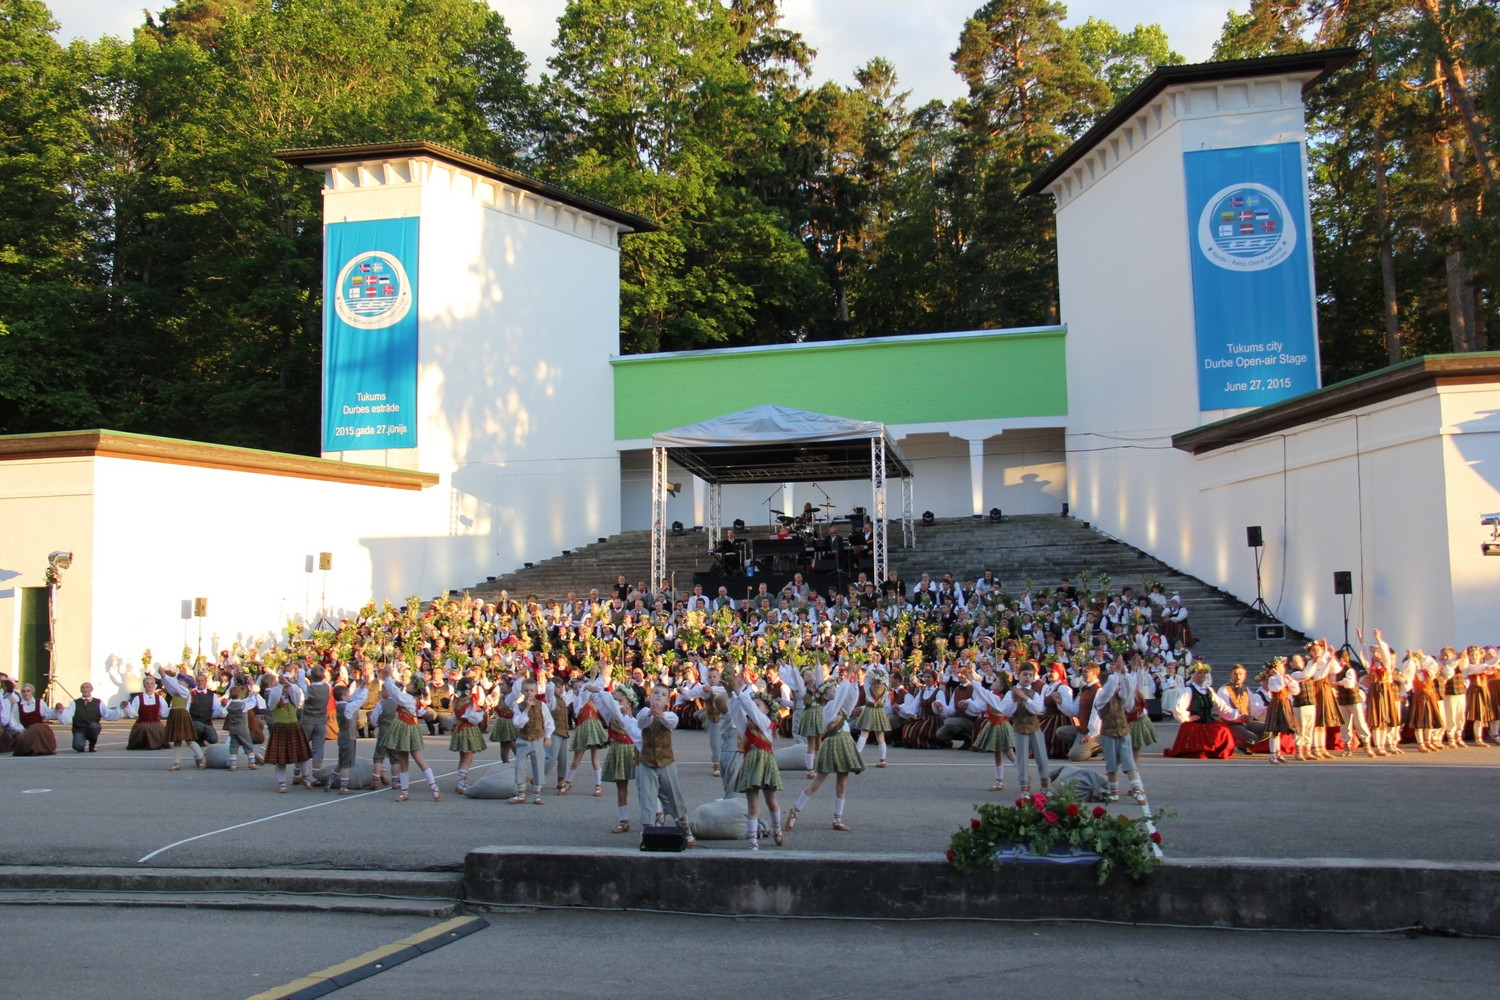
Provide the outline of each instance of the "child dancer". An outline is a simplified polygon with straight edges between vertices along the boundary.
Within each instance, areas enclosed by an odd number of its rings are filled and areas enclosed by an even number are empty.
[[[509,801],[516,804],[525,802],[528,788],[534,793],[534,804],[543,805],[542,791],[543,787],[545,752],[552,742],[554,727],[553,718],[545,703],[538,697],[538,681],[528,678],[513,686],[513,692],[505,701],[514,714],[519,735],[515,765],[516,794]]]
[[[1288,678],[1295,683],[1292,693],[1292,704],[1295,712],[1296,726],[1296,760],[1303,761],[1315,759],[1313,751],[1314,730],[1317,719],[1317,708],[1315,699],[1314,680],[1317,668],[1307,665],[1303,655],[1293,655],[1290,662],[1294,669]]]
[[[574,777],[585,752],[589,754],[595,780],[593,795],[597,797],[603,794],[602,785],[603,777],[600,762],[600,750],[608,745],[609,739],[600,717],[600,711],[592,695],[603,689],[603,681],[597,675],[585,686],[582,706],[578,709],[571,740],[573,755],[559,794],[565,794],[572,789]]]
[[[1405,672],[1412,680],[1410,703],[1409,722],[1420,753],[1430,753],[1441,749],[1441,738],[1443,727],[1443,718],[1439,692],[1440,683],[1437,662],[1420,650],[1406,649]]]
[[[1140,654],[1132,654],[1131,658],[1135,703],[1128,713],[1130,723],[1132,750],[1137,752],[1156,743],[1158,739],[1157,731],[1149,715],[1147,702],[1155,693],[1155,680]]]
[[[1267,706],[1264,731],[1267,737],[1271,764],[1283,764],[1281,753],[1281,736],[1285,733],[1297,734],[1297,723],[1293,714],[1293,697],[1297,694],[1299,686],[1297,680],[1285,674],[1286,658],[1277,657],[1272,661],[1270,675],[1266,678]]]
[[[1044,710],[1042,694],[1035,690],[1036,664],[1030,660],[1020,670],[1018,681],[1002,698],[998,707],[999,714],[1009,718],[1017,741],[1016,756],[1021,791],[1028,794],[1031,786],[1027,768],[1028,751],[1037,764],[1041,789],[1044,794],[1051,789],[1045,735],[1041,732],[1040,717]]]
[[[346,684],[334,687],[335,708],[339,721],[337,744],[338,757],[337,762],[339,795],[353,794],[354,790],[349,787],[350,777],[357,753],[357,716],[365,703],[366,693],[365,685],[372,679],[365,675],[351,692]],[[334,781],[328,780],[328,790],[333,790]]]
[[[499,700],[495,707],[494,720],[490,733],[490,740],[500,746],[502,765],[510,762],[514,755],[519,734],[514,721],[514,712],[508,703],[517,683],[514,679],[503,679],[498,686]]]
[[[808,670],[801,673],[803,685],[800,701],[802,708],[794,729],[796,735],[806,740],[805,762],[807,779],[814,779],[816,758],[823,742],[824,722],[823,702],[827,699],[822,684],[817,683],[814,671]],[[788,830],[792,826],[788,818]],[[834,685],[829,685],[830,694]]]
[[[1136,704],[1134,675],[1128,672],[1124,658],[1116,657],[1111,664],[1109,674],[1094,700],[1089,723],[1090,734],[1098,732],[1104,755],[1106,775],[1109,787],[1108,802],[1117,802],[1119,798],[1117,774],[1123,769],[1129,782],[1129,794],[1138,805],[1146,806],[1147,800],[1136,765],[1130,735],[1129,713]],[[1217,700],[1210,688],[1208,698]]]
[[[603,678],[597,678],[585,686],[592,692],[591,701],[607,724],[608,741],[603,770],[603,779],[614,782],[617,788],[618,824],[610,831],[618,835],[630,831],[628,807],[629,784],[636,776],[636,757],[640,739],[640,729],[634,717],[635,707],[635,696],[631,686],[623,684],[617,685],[612,692],[605,691]]]
[[[396,705],[395,718],[390,720],[382,744],[385,749],[395,754],[395,769],[400,783],[395,802],[409,801],[409,770],[411,762],[415,761],[428,785],[434,801],[439,802],[442,798],[435,776],[422,755],[424,741],[419,723],[420,716],[414,682],[405,691],[386,668],[383,689],[387,699]],[[404,681],[410,676],[409,668],[403,667],[401,676]]]
[[[1444,725],[1441,741],[1445,748],[1460,748],[1465,746],[1463,732],[1465,725],[1467,677],[1464,669],[1467,664],[1467,650],[1461,655],[1451,647],[1445,647],[1441,652],[1441,666],[1439,676],[1442,692],[1441,708]]]
[[[1007,761],[1014,763],[1016,759],[1015,734],[1009,718],[1001,710],[1003,695],[985,688],[977,677],[970,673],[969,678],[972,700],[983,707],[984,719],[982,730],[975,742],[976,749],[993,752],[994,768],[994,780],[989,790],[993,792],[1005,790],[1004,769]]]
[[[187,707],[193,693],[185,669],[180,675],[164,665],[162,677],[162,685],[170,700],[169,713],[166,720],[166,739],[172,748],[174,759],[169,771],[181,771],[181,750],[184,745],[190,748],[198,769],[205,769],[208,763],[197,741],[198,736]]]
[[[290,675],[282,675],[268,688],[262,685],[266,703],[271,713],[272,723],[267,739],[265,758],[268,763],[274,764],[279,794],[288,792],[288,767],[294,765],[299,765],[311,758],[311,750],[306,736],[297,718],[297,712],[302,702],[302,692],[292,681]]]
[[[759,800],[762,796],[771,814],[773,840],[780,847],[784,842],[777,793],[783,786],[772,750],[772,715],[779,709],[768,695],[753,693],[739,673],[731,672],[724,678],[729,691],[729,712],[732,725],[744,745],[744,756],[735,789],[747,796],[747,832],[751,851],[758,851]]]
[[[873,663],[866,672],[863,687],[866,702],[857,722],[860,733],[856,748],[861,753],[872,734],[878,746],[878,768],[886,768],[887,749],[886,734],[892,729],[887,708],[889,701],[888,674],[879,666]]]
[[[1494,665],[1493,658],[1487,658],[1484,649],[1470,646],[1464,669],[1468,685],[1466,693],[1465,720],[1471,724],[1471,734],[1475,746],[1488,747],[1484,739],[1486,726],[1494,720],[1494,707],[1491,702],[1487,675]]]
[[[228,691],[228,700],[225,705],[226,713],[224,726],[227,736],[228,768],[231,772],[237,770],[238,751],[243,750],[246,756],[248,770],[258,770],[260,766],[256,760],[255,748],[249,727],[248,716],[250,709],[250,693],[244,677],[237,677]]]
[[[657,825],[662,825],[666,814],[672,815],[681,829],[688,831],[687,812],[677,776],[671,735],[679,723],[678,714],[669,710],[670,693],[666,686],[658,684],[652,689],[646,706],[639,711],[635,720],[639,734],[639,765],[637,769],[638,794],[642,827],[647,826],[654,816]],[[690,847],[696,845],[689,831],[685,840]]]
[[[723,710],[716,695],[723,693],[719,668],[706,665],[700,657],[694,654],[694,663],[698,676],[697,683],[687,686],[682,692],[685,697],[701,702],[703,726],[708,738],[712,776],[721,778],[720,749],[723,743],[724,732]]]
[[[482,690],[476,685],[468,688],[462,698],[455,697],[452,704],[455,721],[455,725],[450,738],[449,751],[459,753],[455,791],[461,795],[467,795],[467,775],[475,754],[487,748],[483,735],[485,713],[482,704]]]
[[[852,829],[843,820],[849,774],[861,773],[864,769],[863,761],[849,731],[848,717],[859,697],[859,687],[846,677],[838,682],[826,681],[819,690],[827,705],[819,714],[826,719],[816,763],[817,775],[814,781],[801,792],[786,818],[786,828],[789,832],[795,827],[798,816],[809,800],[823,785],[829,774],[835,775],[834,812],[832,829],[848,833]]]
[[[1370,729],[1367,723],[1365,712],[1366,693],[1360,685],[1357,670],[1350,664],[1338,681],[1336,694],[1341,718],[1341,733],[1345,744],[1344,757],[1351,756],[1357,745],[1362,741],[1368,757],[1375,757]]]

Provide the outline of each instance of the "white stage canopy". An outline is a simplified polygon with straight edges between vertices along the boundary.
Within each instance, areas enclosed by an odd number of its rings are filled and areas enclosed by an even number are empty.
[[[723,483],[767,483],[870,478],[872,490],[872,518],[876,581],[884,581],[888,568],[886,537],[886,481],[893,475],[901,480],[903,539],[912,545],[911,471],[888,436],[884,424],[767,404],[653,434],[652,535],[652,583],[665,577],[665,528],[668,458],[710,484],[708,525],[711,545],[718,545],[720,526],[720,491]]]

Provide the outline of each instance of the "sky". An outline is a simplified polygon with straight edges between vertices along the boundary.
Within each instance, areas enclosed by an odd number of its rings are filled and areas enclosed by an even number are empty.
[[[817,53],[813,82],[853,83],[853,70],[878,55],[894,63],[902,88],[911,91],[911,107],[933,99],[950,100],[963,95],[964,87],[949,62],[964,20],[982,4],[980,0],[783,0],[784,27],[800,32]],[[1096,16],[1126,30],[1138,23],[1160,23],[1174,49],[1191,62],[1207,61],[1229,10],[1248,10],[1249,0],[1066,0],[1070,25]],[[143,19],[143,4],[129,0],[50,0],[49,4],[61,26],[61,41],[113,34],[126,38]],[[506,19],[515,42],[529,58],[533,77],[545,69],[558,16],[567,0],[487,0]]]

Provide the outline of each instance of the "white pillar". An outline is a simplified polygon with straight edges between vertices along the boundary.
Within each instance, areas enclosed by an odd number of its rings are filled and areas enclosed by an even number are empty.
[[[972,514],[979,515],[985,513],[984,500],[984,438],[970,438],[968,441],[970,465]]]
[[[700,526],[707,524],[708,484],[704,480],[694,475],[692,479],[694,520],[692,526]]]

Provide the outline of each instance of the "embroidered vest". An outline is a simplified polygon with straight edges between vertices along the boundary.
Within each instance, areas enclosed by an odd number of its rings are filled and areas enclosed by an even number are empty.
[[[519,728],[520,738],[529,741],[539,741],[545,737],[545,703],[533,700],[526,706],[527,718],[525,725]]]
[[[672,743],[672,732],[658,719],[654,719],[642,732],[642,743],[639,756],[640,763],[648,767],[659,768],[672,764],[675,760]]]
[[[1012,726],[1015,733],[1019,735],[1027,735],[1038,732],[1040,726],[1039,719],[1020,697],[1015,698],[1016,705],[1012,718]]]
[[[1101,721],[1101,734],[1114,738],[1122,738],[1129,735],[1130,724],[1125,706],[1118,697],[1114,697],[1098,709]]]

